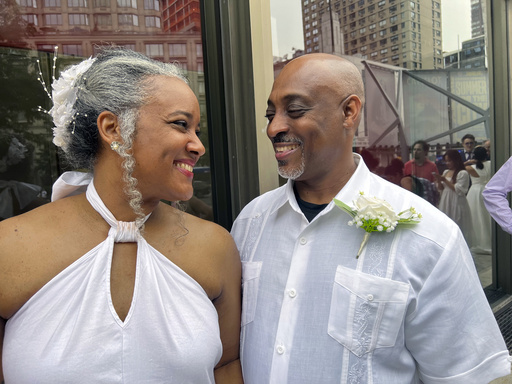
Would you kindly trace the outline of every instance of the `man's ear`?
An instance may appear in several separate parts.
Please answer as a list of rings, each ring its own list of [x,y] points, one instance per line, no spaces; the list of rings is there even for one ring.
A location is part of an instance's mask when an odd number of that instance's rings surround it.
[[[109,111],[104,111],[99,114],[97,120],[97,124],[102,143],[107,146],[110,146],[113,141],[121,142],[121,137],[119,124],[118,119],[116,115]]]
[[[343,125],[345,128],[352,129],[357,127],[359,123],[361,115],[362,105],[362,101],[358,96],[354,95],[350,95],[342,104],[342,106],[345,118]]]

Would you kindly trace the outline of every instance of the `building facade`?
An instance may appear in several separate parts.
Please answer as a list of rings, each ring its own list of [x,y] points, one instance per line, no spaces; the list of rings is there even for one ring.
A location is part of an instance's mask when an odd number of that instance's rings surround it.
[[[485,1],[479,0],[471,0],[471,37],[474,38],[485,35],[486,30],[485,26],[486,14],[486,8]]]
[[[334,44],[325,44],[325,40],[342,42],[341,53],[349,55],[357,55],[365,59],[410,69],[430,69],[443,68],[441,12],[441,1],[431,0],[336,0],[332,1],[316,0],[302,0],[303,31],[306,53],[322,52],[335,53],[339,48]],[[336,26],[339,22],[341,36],[337,36]]]
[[[156,60],[178,62],[184,70],[203,73],[202,45],[200,32],[198,3],[196,10],[193,0],[184,5],[184,0],[167,0],[162,3],[158,0],[16,0],[17,10],[30,32],[24,36],[20,36],[18,44],[39,51],[53,51],[55,46],[59,46],[59,53],[70,56],[87,57],[93,55],[104,45],[119,45],[143,53]],[[165,8],[160,7],[163,3]]]

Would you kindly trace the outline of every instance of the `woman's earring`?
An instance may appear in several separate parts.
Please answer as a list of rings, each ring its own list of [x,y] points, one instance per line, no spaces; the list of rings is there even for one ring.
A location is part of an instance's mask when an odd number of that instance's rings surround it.
[[[115,141],[113,141],[110,145],[110,146],[112,150],[117,152],[119,150],[120,144],[119,142]]]

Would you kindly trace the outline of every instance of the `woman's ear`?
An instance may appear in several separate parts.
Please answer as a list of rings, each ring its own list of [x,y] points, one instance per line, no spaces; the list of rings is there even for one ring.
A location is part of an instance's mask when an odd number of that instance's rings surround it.
[[[360,120],[362,107],[362,101],[358,96],[354,95],[350,95],[342,104],[342,106],[345,118],[343,125],[346,128],[352,129],[353,128],[357,128]]]
[[[106,146],[110,146],[114,142],[121,142],[120,129],[117,116],[109,111],[104,111],[99,114],[97,120],[97,124],[99,133],[102,141]]]

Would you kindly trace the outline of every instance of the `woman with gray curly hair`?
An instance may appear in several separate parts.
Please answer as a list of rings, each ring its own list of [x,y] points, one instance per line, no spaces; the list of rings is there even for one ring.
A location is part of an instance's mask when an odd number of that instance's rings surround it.
[[[239,355],[241,265],[237,250],[229,233],[219,226],[187,214],[161,202],[187,200],[192,197],[193,167],[205,150],[198,137],[200,113],[196,97],[175,65],[157,62],[133,51],[110,49],[65,71],[52,85],[53,108],[49,112],[54,122],[54,143],[63,150],[70,164],[77,169],[88,169],[91,173],[67,172],[55,183],[51,203],[0,223],[0,358],[0,382],[15,383],[242,383]]]

